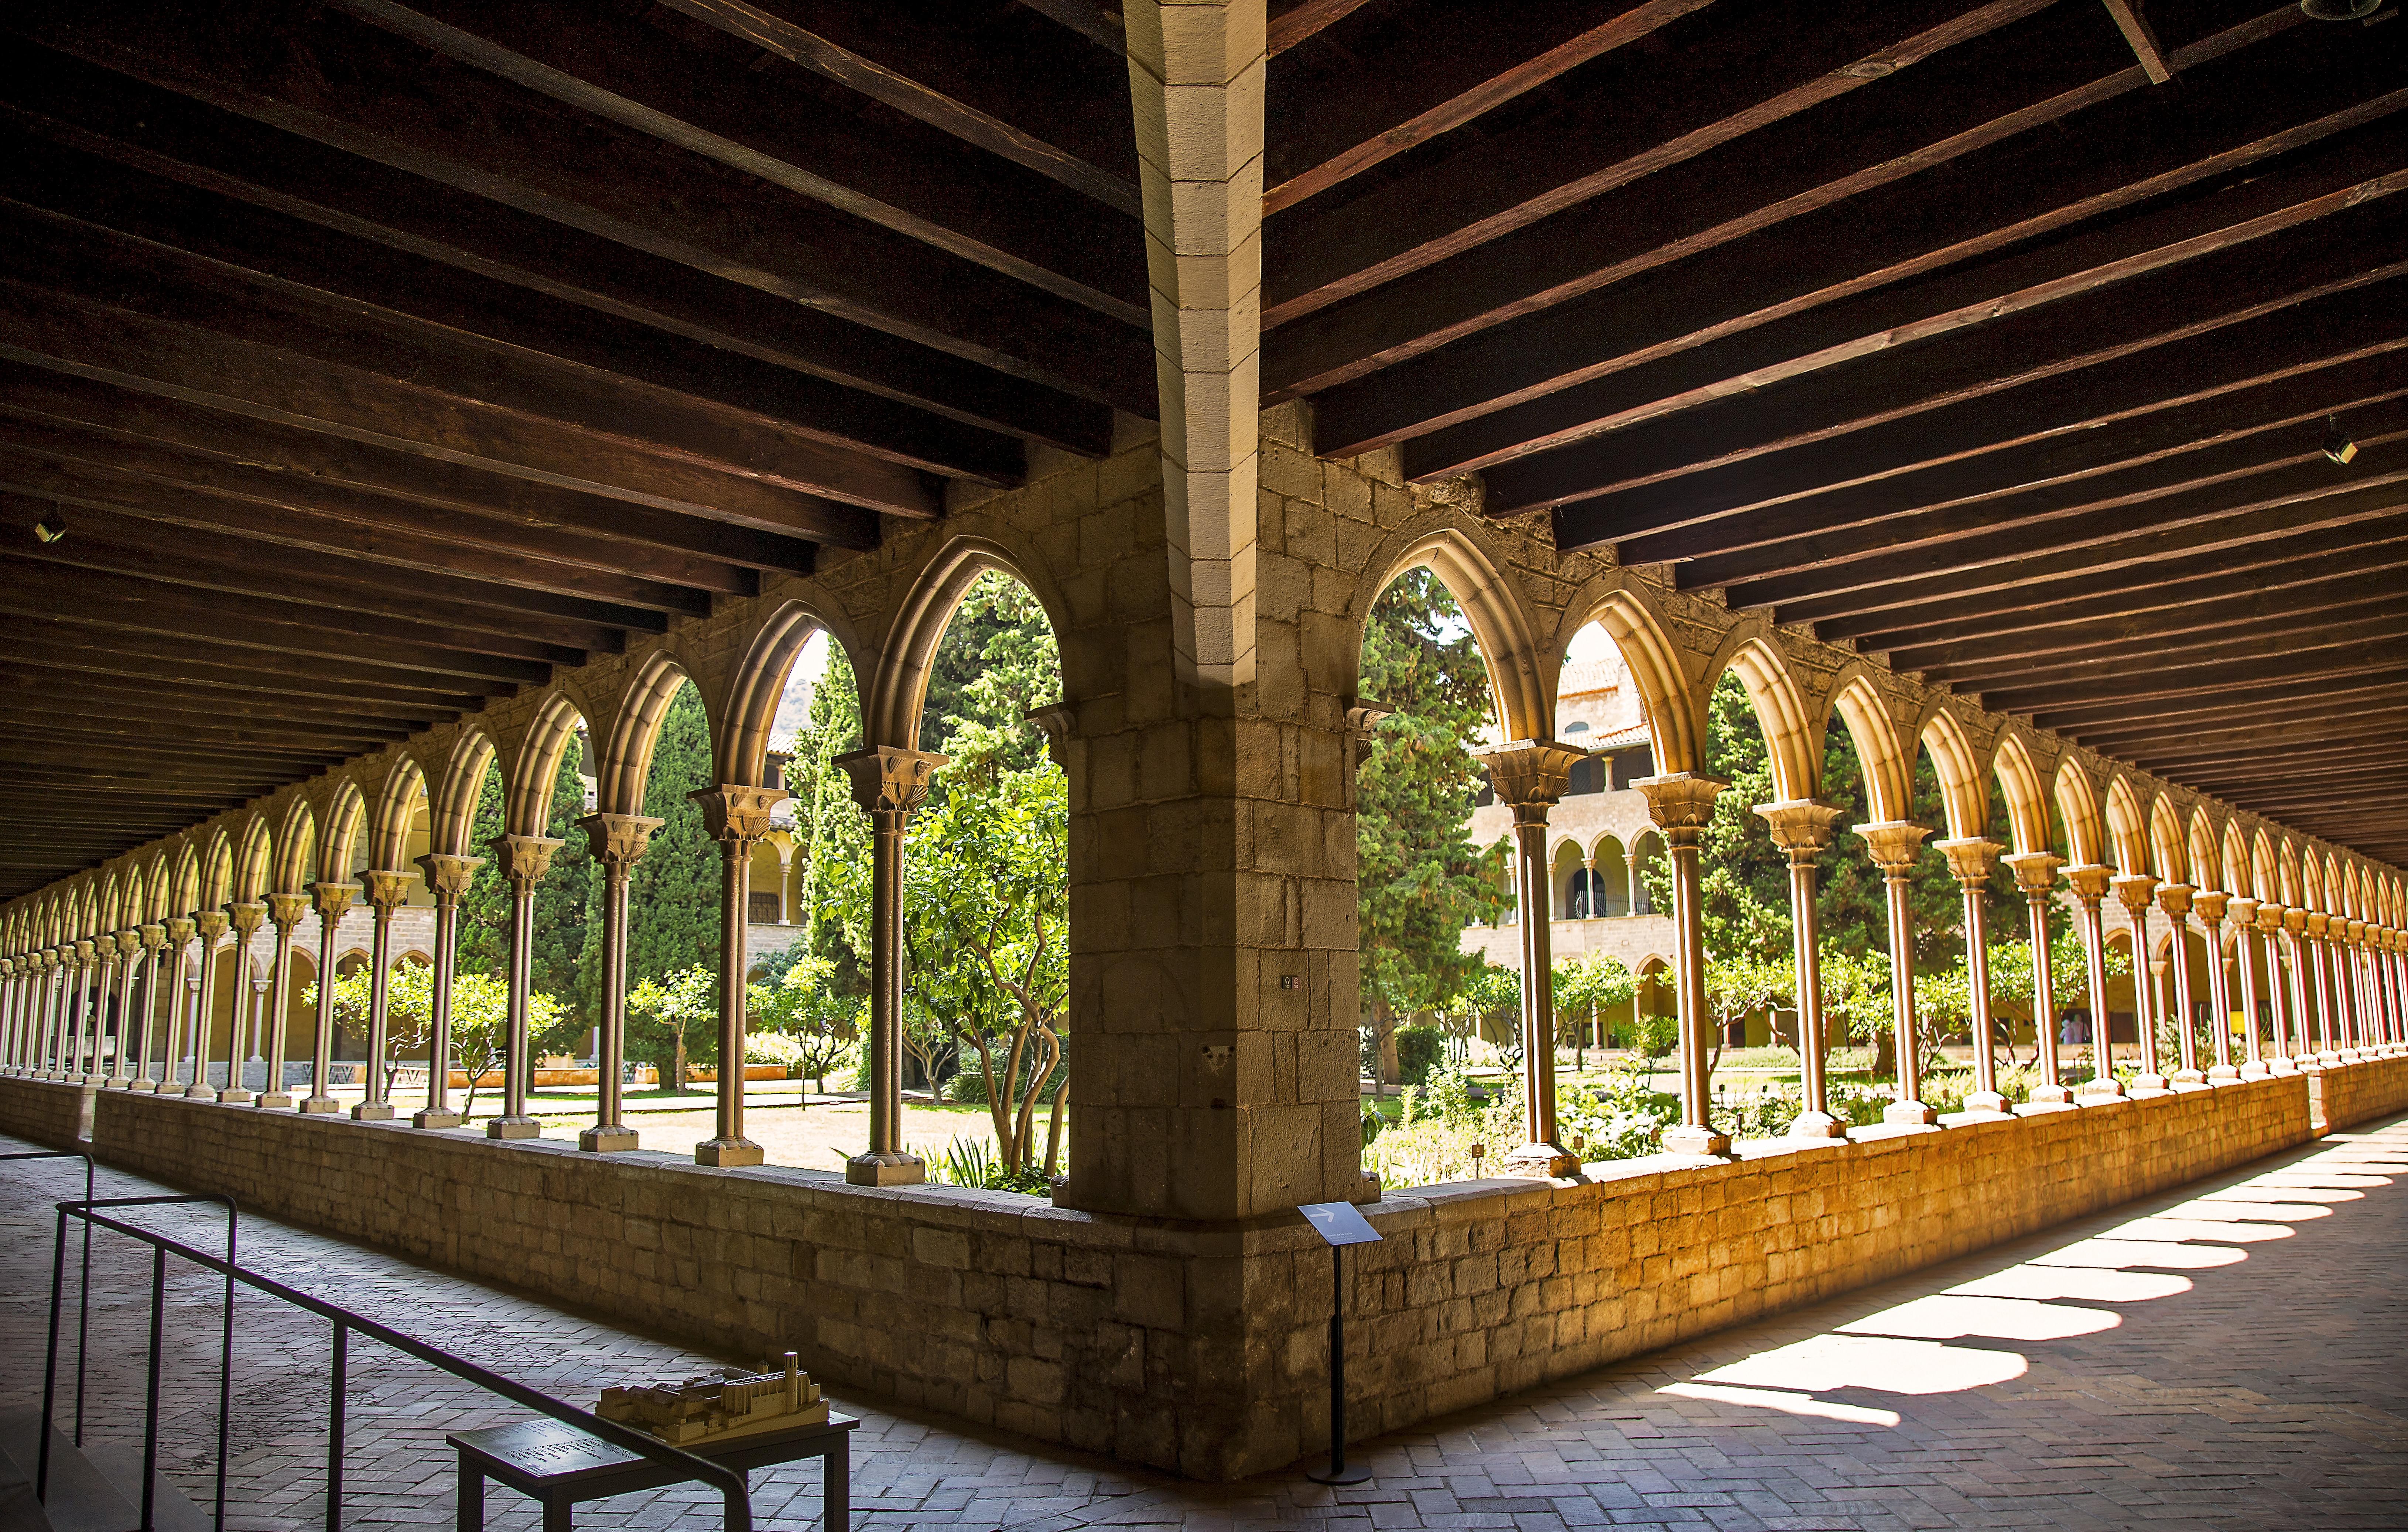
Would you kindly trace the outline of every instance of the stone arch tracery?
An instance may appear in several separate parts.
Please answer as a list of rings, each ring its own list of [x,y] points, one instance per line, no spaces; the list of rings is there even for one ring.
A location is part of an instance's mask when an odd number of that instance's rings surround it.
[[[859,675],[856,646],[836,628],[818,605],[790,598],[779,604],[754,629],[729,680],[724,715],[713,732],[715,766],[720,782],[776,788],[781,784],[764,780],[768,740],[792,666],[814,632],[825,632]]]
[[[1913,801],[1913,759],[1902,745],[1896,719],[1868,669],[1860,666],[1842,673],[1829,703],[1855,744],[1862,765],[1870,811],[1878,823],[1910,820]]]
[[[2042,779],[2022,738],[2009,732],[2000,738],[1992,755],[1991,766],[2006,809],[2016,852],[2052,852],[2054,849],[2050,824],[2050,811]]]
[[[856,680],[862,684],[864,746],[916,750],[929,674],[939,644],[963,597],[980,576],[992,570],[1013,579],[1028,589],[1042,608],[1059,646],[1068,616],[1057,594],[1029,574],[1029,564],[992,537],[965,536],[952,539],[936,551],[896,609],[881,655],[867,672],[856,666]],[[1072,679],[1065,666],[1066,701]]]
[[[680,688],[694,683],[692,675],[672,651],[659,647],[644,656],[631,678],[608,725],[589,723],[595,730],[597,810],[608,813],[641,814],[654,751],[662,723]],[[709,699],[702,700],[709,723]]]
[[[1930,754],[1939,783],[1950,837],[1960,838],[1980,838],[1985,835],[1988,821],[1987,779],[1958,719],[1945,708],[1935,709],[1920,732],[1921,746]]]

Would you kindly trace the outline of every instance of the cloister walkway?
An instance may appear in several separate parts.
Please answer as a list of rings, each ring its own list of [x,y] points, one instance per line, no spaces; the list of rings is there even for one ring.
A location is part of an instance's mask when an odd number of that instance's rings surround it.
[[[1336,1494],[1288,1471],[1226,1487],[1186,1483],[1054,1449],[867,1409],[855,1457],[855,1505],[868,1529],[948,1526],[1055,1532],[1084,1526],[1236,1528],[1334,1524],[1361,1528],[1646,1526],[1879,1529],[1936,1526],[2378,1528],[2401,1525],[2408,1492],[2408,1321],[2386,1280],[2408,1256],[2408,1116],[1823,1304],[1730,1330],[1363,1446],[1374,1481]],[[573,1398],[620,1377],[673,1374],[705,1358],[504,1292],[261,1219],[244,1230],[248,1263]],[[317,1525],[324,1400],[322,1328],[263,1300],[246,1300],[238,1326],[233,1527]],[[441,1525],[452,1511],[444,1432],[508,1415],[466,1386],[368,1348],[352,1362],[351,1525]],[[38,1389],[51,1201],[71,1190],[64,1169],[19,1166],[0,1181],[0,1410],[22,1407]],[[103,1439],[138,1440],[141,1262],[103,1246],[108,1295],[94,1319],[93,1431]],[[200,1450],[212,1434],[214,1313],[207,1288],[189,1276],[174,1285],[166,1456],[203,1492]],[[716,1503],[670,1490],[586,1508],[589,1526],[716,1526]],[[810,1478],[789,1473],[755,1488],[765,1527],[812,1525],[818,1500]],[[504,1495],[493,1503],[496,1526],[533,1526],[531,1511]],[[148,1183],[103,1171],[121,1194]]]

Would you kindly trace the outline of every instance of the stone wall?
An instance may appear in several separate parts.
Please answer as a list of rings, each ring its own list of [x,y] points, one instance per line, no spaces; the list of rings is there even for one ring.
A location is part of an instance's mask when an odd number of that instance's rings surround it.
[[[2314,1121],[2319,1132],[2347,1127],[2408,1110],[2408,1058],[2390,1058],[2308,1070]]]
[[[1230,1479],[1287,1464],[1321,1445],[1327,1253],[1289,1216],[1220,1225],[1082,1214],[1032,1198],[941,1187],[863,1189],[813,1170],[706,1170],[666,1154],[584,1155],[555,1142],[494,1143],[477,1137],[103,1092],[93,1123],[93,1149],[107,1162],[176,1184],[233,1195],[246,1208],[489,1279],[741,1359],[791,1348],[838,1387],[1203,1478]],[[2260,1157],[2313,1138],[2309,1078],[2295,1076],[1936,1130],[1869,1130],[1865,1141],[1824,1146],[1759,1145],[1738,1164],[1644,1160],[1599,1166],[1591,1183],[1476,1182],[1393,1194],[1366,1210],[1388,1239],[1353,1258],[1354,1418],[1366,1434],[1390,1430],[1734,1323],[1893,1276]],[[64,1086],[0,1080],[0,1131],[56,1136],[90,1093]],[[2408,1090],[2408,1058],[2329,1070],[2327,1100],[2377,1101]]]
[[[51,1148],[82,1148],[92,1130],[97,1089],[0,1076],[0,1131]]]

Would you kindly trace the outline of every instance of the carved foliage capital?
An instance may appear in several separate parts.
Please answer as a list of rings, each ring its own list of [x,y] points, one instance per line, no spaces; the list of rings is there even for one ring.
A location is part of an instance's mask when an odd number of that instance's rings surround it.
[[[2229,896],[2218,891],[2208,890],[2195,893],[2191,906],[2202,923],[2211,929],[2220,926],[2226,917],[2229,907]]]
[[[247,942],[268,921],[269,908],[265,902],[236,902],[226,905],[226,912],[232,931],[240,940]]]
[[[596,813],[576,821],[589,838],[592,855],[609,868],[624,870],[640,858],[648,848],[650,837],[666,822],[661,819],[618,813]]]
[[[1855,833],[1866,841],[1871,860],[1888,875],[1901,875],[1918,861],[1928,828],[1909,821],[1893,821],[1856,825]]]
[[[266,895],[269,919],[280,929],[288,930],[309,913],[314,902],[312,895],[299,893],[277,892]]]
[[[1651,821],[1665,835],[1669,845],[1695,847],[1698,836],[1711,821],[1714,800],[1728,783],[1696,773],[1672,773],[1634,780],[1630,785],[1646,798]]]
[[[2298,938],[2308,933],[2311,912],[2301,908],[2286,906],[2280,912],[2281,928],[2294,938]]]
[[[417,859],[417,865],[422,870],[429,888],[440,895],[457,897],[467,890],[477,869],[484,866],[484,859],[448,853],[430,853]]]
[[[194,930],[204,942],[212,946],[226,935],[231,923],[228,916],[224,911],[211,909],[198,912],[193,918]]]
[[[1793,863],[1806,863],[1828,846],[1835,826],[1843,812],[1840,808],[1809,798],[1779,801],[1756,806],[1755,812],[1767,822],[1774,846],[1785,852]]]
[[[772,809],[790,795],[782,789],[739,784],[723,784],[689,792],[688,797],[701,809],[707,832],[714,840],[746,846],[756,844],[770,829]]]
[[[515,889],[533,884],[549,872],[553,856],[564,841],[544,837],[506,834],[493,838],[488,845],[494,854],[498,871]]]
[[[2103,865],[2092,864],[2066,868],[2066,876],[2077,897],[2088,908],[2096,909],[2110,892],[2115,874],[2113,868]]]
[[[2110,883],[2115,897],[2136,922],[2143,920],[2154,903],[2158,882],[2152,874],[2127,874],[2114,877]]]
[[[339,920],[344,912],[350,909],[361,892],[361,885],[357,883],[327,881],[310,884],[310,892],[316,910],[322,921],[330,924]]]
[[[891,747],[872,747],[834,757],[831,764],[844,770],[852,782],[855,802],[866,811],[875,814],[909,813],[920,808],[928,796],[934,771],[949,760],[939,753]]]
[[[1552,741],[1519,740],[1474,755],[1489,772],[1498,800],[1515,809],[1517,823],[1545,823],[1544,810],[1559,801],[1568,785],[1570,771],[1589,752]],[[1532,817],[1524,810],[1541,810]]]
[[[179,952],[195,936],[198,923],[194,917],[179,916],[170,918],[164,923],[166,941]]]
[[[2330,918],[2326,912],[2315,910],[2302,910],[2301,915],[2301,928],[2312,939],[2322,939],[2328,935]]]
[[[420,875],[412,871],[393,869],[366,869],[360,874],[368,904],[382,916],[390,917],[392,911],[406,902],[409,882]]]
[[[144,945],[142,931],[138,927],[123,929],[113,934],[116,952],[122,957],[130,958],[142,950]]]
[[[1999,843],[1976,837],[1946,839],[1931,843],[1946,859],[1952,875],[1962,884],[1970,886],[1986,883],[2004,846]]]
[[[139,927],[139,940],[142,947],[152,952],[163,950],[167,945],[167,931],[163,923],[146,923]]]
[[[2059,870],[2065,866],[2064,859],[2044,851],[2012,854],[2001,858],[2014,878],[2018,887],[2028,897],[2046,897],[2053,892]]]
[[[2248,895],[2234,895],[2225,902],[2225,911],[2239,930],[2258,926],[2262,902]]]
[[[1068,768],[1068,743],[1076,720],[1076,708],[1068,702],[1058,702],[1030,710],[1025,717],[1045,734],[1049,755],[1057,766]]]
[[[2191,885],[2175,882],[2160,884],[2157,892],[2157,906],[2175,923],[2180,923],[2187,916],[2194,905],[2197,890]]]

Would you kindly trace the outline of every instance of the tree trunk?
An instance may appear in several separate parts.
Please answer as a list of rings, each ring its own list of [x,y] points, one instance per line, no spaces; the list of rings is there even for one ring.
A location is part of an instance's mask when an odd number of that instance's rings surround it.
[[[674,1094],[684,1095],[687,1088],[687,1056],[685,1041],[681,1025],[673,1039],[672,1078]]]

